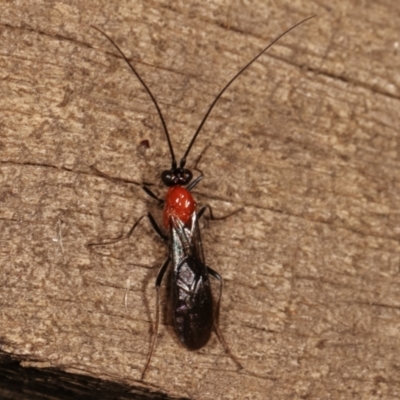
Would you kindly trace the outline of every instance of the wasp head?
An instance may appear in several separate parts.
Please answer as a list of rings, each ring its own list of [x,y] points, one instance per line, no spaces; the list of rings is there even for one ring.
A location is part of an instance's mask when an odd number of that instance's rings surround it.
[[[161,178],[164,184],[168,187],[170,187],[178,185],[184,186],[188,184],[192,179],[193,175],[191,171],[188,169],[181,167],[176,167],[169,170],[162,171]]]

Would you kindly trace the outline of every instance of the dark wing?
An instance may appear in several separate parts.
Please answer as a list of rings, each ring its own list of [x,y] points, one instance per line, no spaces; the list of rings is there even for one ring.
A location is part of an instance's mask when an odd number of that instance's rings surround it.
[[[189,226],[184,225],[179,219],[172,217],[170,227],[171,238],[170,242],[173,267],[172,278],[172,297],[173,313],[176,331],[181,342],[190,350],[195,350],[204,346],[209,340],[213,326],[213,304],[210,284],[202,250],[199,227],[197,221],[197,216],[194,212]]]

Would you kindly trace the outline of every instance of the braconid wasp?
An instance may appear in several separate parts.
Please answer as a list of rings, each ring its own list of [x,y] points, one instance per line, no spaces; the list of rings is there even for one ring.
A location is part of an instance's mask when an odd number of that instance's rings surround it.
[[[238,367],[242,368],[241,364],[231,352],[218,326],[218,317],[223,285],[222,277],[206,264],[203,251],[198,221],[208,209],[211,219],[223,219],[241,210],[235,211],[227,216],[215,218],[210,206],[206,205],[196,211],[196,203],[190,191],[204,178],[200,170],[199,176],[192,181],[193,175],[191,171],[185,167],[187,157],[209,115],[217,102],[230,85],[252,64],[284,35],[315,16],[310,16],[297,23],[278,36],[234,75],[218,94],[209,107],[178,164],[176,160],[169,133],[163,115],[153,94],[121,49],[107,34],[95,27],[94,28],[107,38],[120,54],[149,95],[158,113],[166,138],[172,162],[170,169],[162,172],[161,177],[162,182],[168,189],[165,199],[160,199],[148,186],[142,185],[143,191],[163,205],[163,229],[159,226],[151,213],[144,214],[135,223],[126,235],[110,241],[99,243],[93,243],[89,245],[101,245],[110,244],[130,237],[142,218],[147,217],[156,233],[169,246],[169,255],[159,270],[155,283],[156,291],[156,314],[152,340],[146,363],[142,373],[142,380],[149,366],[156,342],[159,322],[159,289],[168,266],[172,264],[171,300],[173,317],[176,333],[181,343],[189,350],[196,350],[205,346],[214,330],[224,348]],[[214,305],[209,276],[219,281],[220,288],[216,307]],[[201,154],[195,165],[196,170]]]

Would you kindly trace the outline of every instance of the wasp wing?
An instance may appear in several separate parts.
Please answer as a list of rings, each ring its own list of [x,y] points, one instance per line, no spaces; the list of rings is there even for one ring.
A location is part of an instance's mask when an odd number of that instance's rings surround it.
[[[197,220],[197,214],[193,213],[189,224],[185,225],[181,220],[175,217],[171,217],[170,232],[171,238],[170,242],[173,267],[172,278],[172,293],[173,315],[177,334],[181,342],[190,350],[195,350],[204,346],[209,340],[213,326],[213,302],[210,284],[201,243],[200,232]]]

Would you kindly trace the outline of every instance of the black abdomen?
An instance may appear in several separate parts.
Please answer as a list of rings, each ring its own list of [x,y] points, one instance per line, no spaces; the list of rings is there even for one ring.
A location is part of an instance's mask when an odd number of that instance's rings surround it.
[[[197,350],[204,346],[209,340],[213,327],[213,304],[211,290],[207,273],[197,274],[193,274],[193,265],[189,269],[190,259],[187,265],[185,262],[180,269],[178,277],[175,282],[176,283],[173,287],[173,312],[176,332],[182,344],[190,350]],[[206,269],[202,266],[203,271]]]

